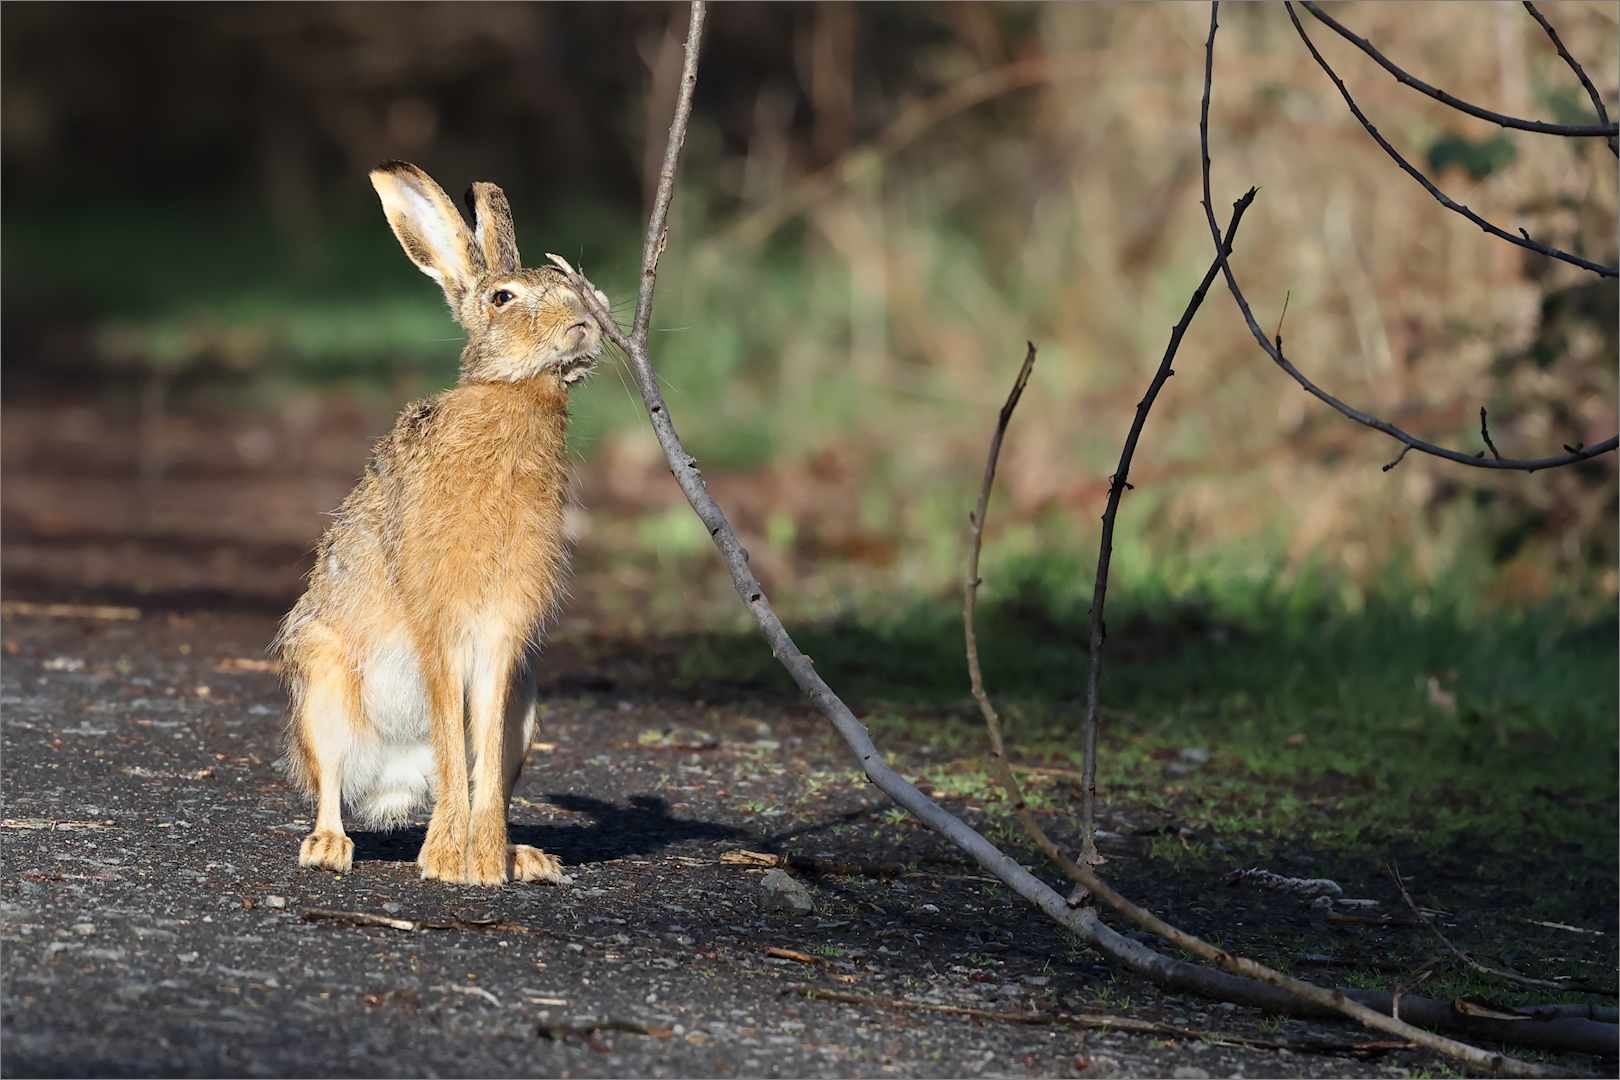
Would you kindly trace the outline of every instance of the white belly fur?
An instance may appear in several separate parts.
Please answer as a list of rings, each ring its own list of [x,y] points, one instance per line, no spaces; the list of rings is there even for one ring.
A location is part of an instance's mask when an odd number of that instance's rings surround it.
[[[414,648],[401,637],[382,644],[367,660],[362,671],[362,706],[369,722],[367,735],[356,740],[345,757],[342,786],[344,799],[366,828],[396,828],[409,822],[415,811],[429,802],[433,793],[433,753],[429,744],[430,708]]]
[[[362,705],[369,723],[360,727],[364,733],[351,742],[344,756],[342,798],[365,828],[396,828],[409,823],[417,810],[428,805],[434,797],[435,776],[433,752],[429,742],[431,710],[414,648],[402,637],[387,640],[370,655],[362,671]],[[509,690],[507,737],[525,752],[536,724],[535,687],[531,652],[513,674]]]

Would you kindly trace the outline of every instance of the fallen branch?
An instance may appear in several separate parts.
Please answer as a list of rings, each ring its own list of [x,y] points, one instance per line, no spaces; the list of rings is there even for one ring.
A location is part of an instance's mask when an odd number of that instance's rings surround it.
[[[1296,31],[1317,63],[1331,79],[1352,113],[1368,133],[1397,165],[1417,182],[1444,207],[1464,217],[1487,233],[1531,251],[1566,262],[1606,277],[1620,277],[1620,269],[1593,262],[1567,252],[1531,240],[1527,235],[1514,236],[1478,215],[1467,207],[1449,198],[1400,154],[1380,133],[1359,108],[1343,82],[1320,54],[1297,17],[1290,0],[1285,0],[1285,6]]]
[[[1099,921],[1093,907],[1071,907],[1060,895],[962,821],[945,811],[887,764],[865,728],[792,641],[749,567],[749,558],[723,512],[706,489],[695,458],[686,452],[670,418],[647,348],[648,325],[658,261],[667,239],[667,220],[677,166],[690,114],[705,7],[701,0],[693,0],[679,94],[645,240],[639,291],[633,323],[628,333],[616,323],[596,287],[559,257],[550,257],[563,270],[606,336],[624,353],[643,398],[652,427],[676,481],[721,554],[742,601],[784,668],[856,755],[869,779],[898,805],[965,852],[1019,896],[1112,959],[1164,985],[1184,985],[1206,995],[1247,1004],[1254,1000],[1270,1000],[1270,1012],[1298,1013],[1309,1001],[1339,1012],[1352,1012],[1350,991],[1330,991],[1288,979],[1288,991],[1171,960],[1117,934]],[[1554,1075],[1541,1067],[1457,1044],[1355,1005],[1357,1018],[1416,1042],[1459,1055],[1490,1070],[1526,1076]],[[1145,925],[1157,924],[1191,941],[1109,890],[1111,902]],[[1108,889],[1083,867],[1088,889]],[[1216,265],[1226,268],[1226,241],[1220,240]],[[1549,1025],[1501,1024],[1508,1029],[1532,1029]],[[1205,945],[1204,949],[1230,963],[1229,954]]]
[[[1108,1014],[1092,1015],[1061,1013],[1006,1013],[974,1008],[834,991],[798,985],[791,991],[804,998],[864,1006],[879,1006],[907,1011],[920,1011],[967,1017],[982,1021],[1031,1026],[1060,1026],[1123,1031],[1172,1038],[1214,1042],[1258,1049],[1331,1054],[1372,1053],[1414,1048],[1407,1042],[1381,1042],[1349,1043],[1327,1040],[1277,1041],[1251,1038],[1212,1031],[1189,1029],[1134,1018]]]

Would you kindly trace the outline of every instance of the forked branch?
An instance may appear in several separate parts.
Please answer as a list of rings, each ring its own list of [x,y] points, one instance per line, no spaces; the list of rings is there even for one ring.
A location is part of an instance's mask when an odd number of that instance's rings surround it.
[[[1355,408],[1327,392],[1301,373],[1284,355],[1280,341],[1271,341],[1259,324],[1238,283],[1229,261],[1223,253],[1217,257],[1229,288],[1253,337],[1271,359],[1310,394],[1351,420],[1390,436],[1403,444],[1402,457],[1411,449],[1471,467],[1531,472],[1577,463],[1615,450],[1620,444],[1620,436],[1613,436],[1590,447],[1566,447],[1566,453],[1558,456],[1527,460],[1478,456],[1440,446],[1418,438],[1391,423]],[[1212,82],[1215,20],[1212,14],[1211,34],[1206,46],[1206,69],[1200,121],[1201,162],[1205,215],[1214,243],[1221,245],[1220,231],[1211,202],[1209,141],[1209,110]],[[1299,23],[1290,6],[1289,13],[1298,29]]]
[[[1557,32],[1530,0],[1523,0],[1523,5],[1549,37],[1561,57],[1573,71],[1588,94],[1600,122],[1609,127],[1607,143],[1612,152],[1620,157],[1620,144],[1617,140],[1616,128],[1620,126],[1610,122],[1602,97],[1582,66],[1568,51]]]
[[[1295,29],[1317,63],[1331,79],[1355,117],[1378,144],[1397,164],[1443,206],[1463,216],[1489,234],[1531,251],[1572,264],[1607,277],[1620,277],[1620,269],[1597,263],[1532,240],[1526,233],[1516,236],[1505,231],[1444,194],[1433,183],[1406,160],[1382,135],[1359,108],[1343,82],[1318,51],[1298,19],[1290,0],[1285,0],[1285,6]]]

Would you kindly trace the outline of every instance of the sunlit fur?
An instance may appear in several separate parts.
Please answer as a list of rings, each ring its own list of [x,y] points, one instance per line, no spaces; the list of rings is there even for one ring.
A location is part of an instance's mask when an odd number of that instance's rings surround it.
[[[507,844],[507,807],[536,723],[535,664],[539,633],[562,593],[566,564],[563,534],[568,387],[589,372],[601,352],[601,331],[561,273],[553,269],[521,269],[506,199],[494,185],[477,184],[469,194],[477,225],[472,232],[439,186],[414,166],[390,161],[371,173],[387,217],[407,256],[443,287],[453,315],[469,334],[457,387],[405,408],[318,546],[308,590],[288,615],[277,639],[290,698],[285,759],[288,776],[318,803],[316,826],[302,844],[299,864],[346,872],[354,849],[343,828],[343,807],[368,828],[400,826],[431,799],[435,805],[418,863],[424,877],[479,884],[516,880],[560,880],[560,862],[534,848]]]

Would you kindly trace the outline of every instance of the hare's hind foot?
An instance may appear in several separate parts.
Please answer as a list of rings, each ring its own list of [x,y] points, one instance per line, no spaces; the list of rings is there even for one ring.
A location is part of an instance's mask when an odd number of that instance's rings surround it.
[[[317,830],[308,835],[301,844],[299,863],[301,867],[333,870],[339,874],[351,871],[354,845],[353,841],[341,832]]]
[[[528,845],[508,844],[508,875],[512,881],[533,881],[548,884],[562,884],[562,862],[556,856],[548,854],[537,848]]]

